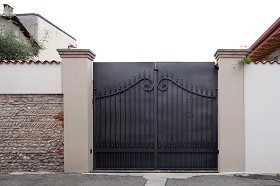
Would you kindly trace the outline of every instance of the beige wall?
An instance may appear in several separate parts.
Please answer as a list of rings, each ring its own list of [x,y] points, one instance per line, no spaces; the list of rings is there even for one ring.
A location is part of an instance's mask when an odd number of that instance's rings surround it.
[[[93,117],[92,100],[93,96],[92,73],[92,61],[94,58],[95,54],[88,50],[79,49],[73,50],[62,49],[58,51],[62,59],[63,88],[64,100],[64,172],[90,172],[93,168],[93,153],[90,151],[93,150]]]
[[[218,163],[219,167],[218,168],[220,172],[241,172],[245,170],[245,149],[244,116],[244,70],[242,65],[236,66],[239,59],[243,58],[247,54],[248,50],[217,50],[215,56],[219,63],[218,86],[218,140],[219,156]]]

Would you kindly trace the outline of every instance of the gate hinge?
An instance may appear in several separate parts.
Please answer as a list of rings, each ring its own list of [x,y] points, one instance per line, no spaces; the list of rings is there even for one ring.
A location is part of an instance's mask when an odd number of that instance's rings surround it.
[[[217,150],[217,154],[219,154],[219,150]]]

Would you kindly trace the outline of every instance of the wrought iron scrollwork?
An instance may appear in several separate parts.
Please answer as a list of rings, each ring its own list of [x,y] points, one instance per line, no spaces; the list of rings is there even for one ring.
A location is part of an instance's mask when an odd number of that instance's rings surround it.
[[[143,78],[143,80],[146,80],[144,85],[143,88],[145,91],[151,91],[155,88],[154,87],[152,80],[147,78]]]
[[[169,78],[163,78],[161,79],[160,79],[157,85],[158,90],[162,91],[163,92],[168,90],[168,86],[167,85],[164,81],[165,79],[167,83],[168,79],[169,81]]]
[[[178,77],[174,78],[172,73],[169,77],[167,72],[166,71],[166,75],[161,74],[161,79],[159,79],[157,83],[152,80],[150,72],[149,71],[148,76],[144,71],[143,76],[139,73],[138,77],[133,77],[132,82],[130,79],[128,83],[124,83],[123,86],[119,85],[118,87],[114,87],[111,91],[111,89],[105,90],[102,94],[100,90],[96,98],[103,98],[116,95],[126,91],[132,88],[143,81],[145,82],[141,84],[141,86],[145,92],[150,92],[148,91],[153,91],[155,87],[160,91],[163,92],[167,91],[169,85],[173,84],[186,91],[194,95],[208,98],[212,99],[216,99],[217,97],[213,95],[213,90],[209,89],[195,86],[195,88],[191,83],[189,87],[188,82],[184,83],[182,79],[179,81]]]
[[[173,80],[173,78],[166,77],[162,77],[158,82],[157,85],[157,89],[163,92],[167,91],[168,89],[168,84],[167,82],[169,81],[177,86],[183,90],[187,91],[188,92],[197,96],[205,97],[208,98],[212,99],[216,99],[217,98],[213,95],[213,91],[211,90],[210,89],[210,94],[209,96],[209,91],[206,87],[205,90],[201,86],[200,91],[198,87],[194,87],[196,88],[194,90],[192,84],[188,90],[188,85],[187,81],[185,87],[181,81],[180,85],[177,77],[176,80]]]
[[[142,86],[144,91],[152,91],[154,88],[154,83],[151,79],[151,75],[150,72],[147,78],[145,71],[143,76],[143,78],[139,72],[138,78],[135,77],[134,76],[132,82],[130,79],[128,83],[124,83],[123,86],[119,85],[118,87],[114,87],[113,90],[109,89],[108,90],[104,90],[102,94],[100,90],[97,92],[99,92],[96,96],[96,98],[104,98],[116,95],[124,92],[127,91],[143,81],[144,81],[143,85]]]

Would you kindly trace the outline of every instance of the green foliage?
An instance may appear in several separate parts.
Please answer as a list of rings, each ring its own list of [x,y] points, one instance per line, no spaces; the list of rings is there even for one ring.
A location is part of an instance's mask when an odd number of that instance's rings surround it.
[[[237,62],[233,67],[235,70],[239,65],[243,65],[247,63],[249,63],[253,60],[249,57],[246,57],[242,58],[243,59],[237,61]]]
[[[42,42],[41,43],[37,42],[34,38],[26,38],[21,32],[19,28],[12,23],[12,20],[6,20],[6,24],[5,25],[2,17],[1,19],[2,23],[0,26],[0,60],[25,60],[34,59],[37,55],[38,57],[39,51],[44,49],[44,46]]]
[[[238,59],[238,64],[241,65],[248,63],[249,63],[253,60],[249,57],[244,57],[243,59],[239,60]]]

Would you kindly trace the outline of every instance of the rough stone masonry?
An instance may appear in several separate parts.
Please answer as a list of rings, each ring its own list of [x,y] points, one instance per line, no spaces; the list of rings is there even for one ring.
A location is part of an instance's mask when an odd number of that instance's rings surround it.
[[[40,171],[63,172],[63,168],[64,158],[63,153],[64,149],[63,140],[63,95],[0,95],[0,172],[31,171]]]

